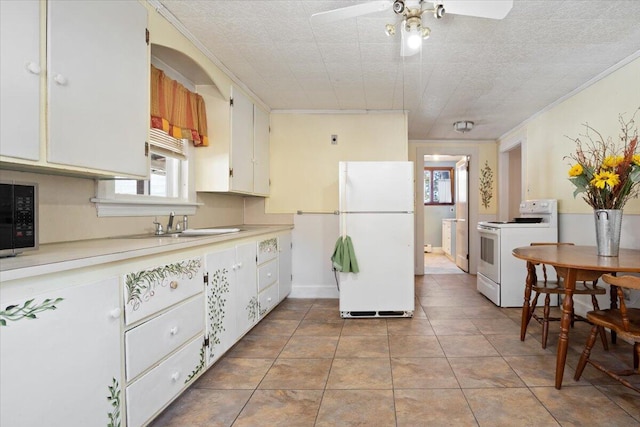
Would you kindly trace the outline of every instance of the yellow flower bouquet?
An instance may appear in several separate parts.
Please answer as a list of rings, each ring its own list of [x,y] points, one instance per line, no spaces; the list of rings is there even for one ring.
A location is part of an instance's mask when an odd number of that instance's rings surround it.
[[[570,159],[572,163],[569,172],[569,180],[575,185],[574,197],[581,193],[585,193],[582,198],[594,209],[622,209],[629,199],[638,197],[640,190],[640,155],[638,151],[638,132],[634,122],[635,115],[627,122],[620,115],[619,120],[621,127],[620,141],[617,145],[610,137],[606,139],[596,130],[585,123],[586,130],[585,134],[580,136],[585,137],[585,143],[578,138],[574,139],[576,143],[576,152],[566,157]]]

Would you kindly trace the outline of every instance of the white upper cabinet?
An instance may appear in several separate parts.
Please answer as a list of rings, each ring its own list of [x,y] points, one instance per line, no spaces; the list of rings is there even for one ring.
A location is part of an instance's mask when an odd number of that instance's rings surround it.
[[[48,162],[111,172],[115,174],[145,176],[147,172],[145,149],[149,124],[149,67],[146,37],[147,13],[145,7],[136,1],[49,1],[48,6],[47,28],[48,88]]]
[[[225,103],[221,98],[205,96],[209,126],[213,131],[211,146],[196,149],[196,190],[204,192],[225,192],[264,196],[269,196],[269,113],[256,106],[246,95],[232,87],[230,100]],[[228,131],[223,128],[228,127]]]
[[[231,177],[230,183],[232,191],[244,193],[253,193],[253,187],[253,116],[254,110],[252,101],[239,91],[234,91],[233,98],[231,120],[231,165],[232,169],[230,173]]]
[[[269,138],[270,126],[269,113],[254,105],[254,134],[253,167],[253,193],[260,195],[268,196],[270,191],[270,183],[269,179],[270,165],[270,153]]]
[[[40,3],[36,1],[0,1],[0,50],[1,54],[0,65],[0,142],[0,155],[35,161],[39,160],[40,134],[40,77],[44,72],[40,63]]]

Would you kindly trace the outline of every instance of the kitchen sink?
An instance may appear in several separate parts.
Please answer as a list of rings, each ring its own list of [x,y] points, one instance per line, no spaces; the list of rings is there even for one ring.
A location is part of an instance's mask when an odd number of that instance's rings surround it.
[[[188,229],[181,232],[162,234],[163,235],[158,235],[151,233],[113,237],[120,239],[142,239],[157,238],[168,239],[189,238],[193,238],[211,236],[233,233],[243,231],[239,228],[208,228],[204,229]]]

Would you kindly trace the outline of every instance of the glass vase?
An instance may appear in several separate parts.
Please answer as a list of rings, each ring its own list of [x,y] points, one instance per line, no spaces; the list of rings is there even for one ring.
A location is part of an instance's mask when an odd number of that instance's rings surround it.
[[[594,210],[594,214],[596,230],[597,252],[599,256],[615,257],[618,256],[620,240],[622,217],[623,211],[619,209],[602,209],[598,210]]]

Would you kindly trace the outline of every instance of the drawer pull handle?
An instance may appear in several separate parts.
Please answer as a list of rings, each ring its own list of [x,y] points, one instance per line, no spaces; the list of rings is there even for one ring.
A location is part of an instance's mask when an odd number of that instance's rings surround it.
[[[176,335],[178,332],[178,328],[179,327],[175,326],[170,329],[170,334],[172,335]]]
[[[178,372],[174,372],[171,376],[171,380],[175,382],[179,379],[180,375],[180,373]]]
[[[272,300],[272,299],[270,296],[267,300],[267,302],[271,302]]]
[[[179,285],[178,281],[171,281],[169,285],[171,289],[177,289],[178,287],[178,283]]]
[[[64,86],[67,84],[67,80],[66,77],[60,74],[56,74],[53,78],[54,81],[57,85]]]
[[[267,277],[269,277],[269,279],[272,275],[273,274],[269,272],[268,274],[267,272]]]
[[[118,307],[119,308],[115,308],[110,311],[109,314],[112,318],[117,319],[120,317],[121,313],[121,309]]]
[[[242,268],[242,262],[240,262],[237,264],[237,268]]]

